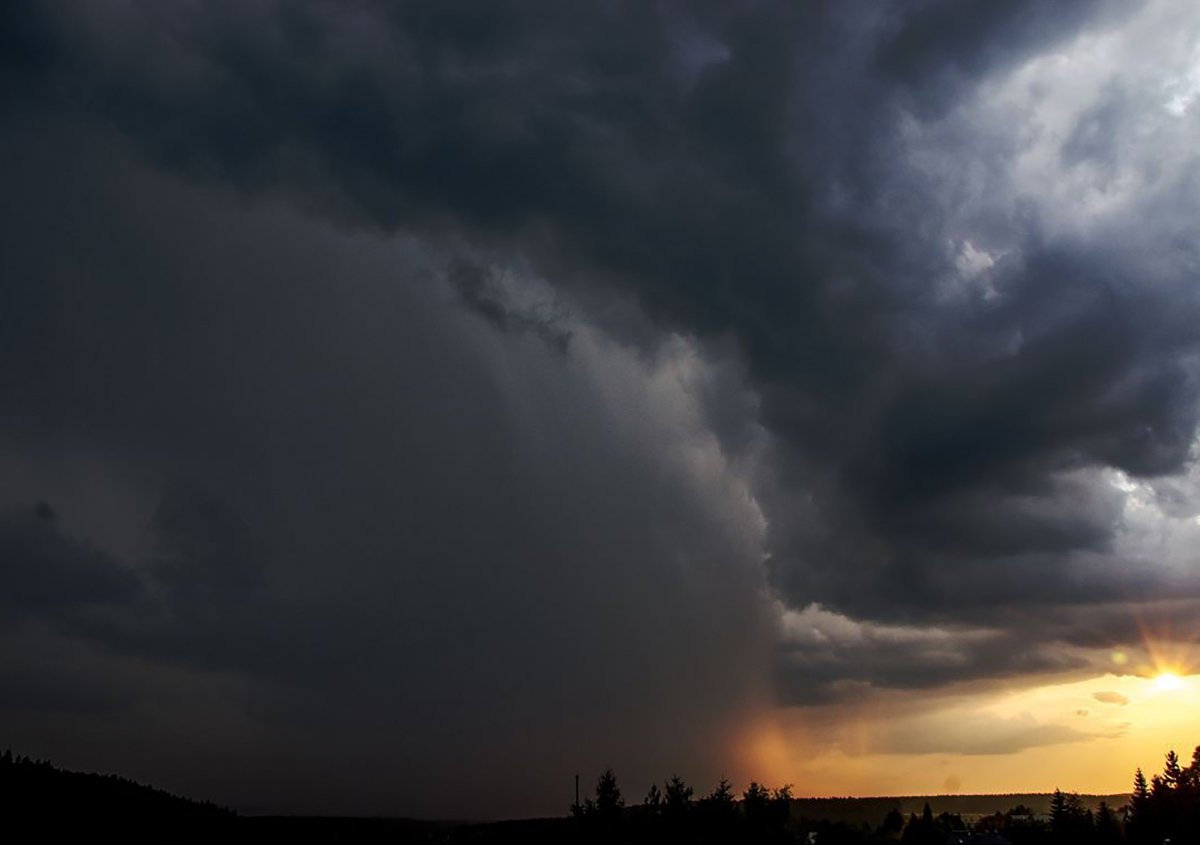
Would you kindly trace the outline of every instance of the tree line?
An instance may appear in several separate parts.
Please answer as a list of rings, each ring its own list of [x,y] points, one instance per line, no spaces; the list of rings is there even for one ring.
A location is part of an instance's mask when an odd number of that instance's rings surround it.
[[[1186,766],[1174,751],[1167,753],[1162,773],[1147,778],[1139,768],[1134,775],[1132,792],[1120,807],[1102,803],[1093,811],[1077,794],[1055,791],[1046,814],[1020,805],[969,821],[954,813],[934,814],[928,802],[921,813],[905,816],[893,807],[876,826],[805,816],[788,785],[772,788],[753,782],[739,795],[725,778],[710,792],[700,795],[678,775],[650,787],[639,803],[627,805],[615,774],[609,769],[597,778],[593,794],[571,805],[569,817],[475,826],[411,825],[412,831],[387,828],[389,841],[495,842],[562,843],[746,843],[844,845],[895,843],[902,845],[1191,845],[1200,844],[1200,750],[1198,746]],[[37,820],[51,829],[74,825],[142,833],[170,833],[175,840],[200,840],[217,833],[229,840],[234,833],[258,835],[266,829],[242,829],[235,814],[211,804],[195,802],[118,777],[71,772],[7,751],[0,755],[0,820]]]
[[[1115,808],[1102,801],[1094,811],[1077,794],[1056,790],[1050,800],[1049,813],[1038,813],[1021,805],[967,822],[959,815],[944,812],[935,816],[927,802],[922,813],[905,816],[894,808],[876,825],[859,825],[805,817],[796,812],[790,785],[771,789],[754,781],[738,796],[725,778],[711,792],[701,796],[678,775],[650,787],[640,803],[627,806],[613,770],[605,770],[596,781],[594,794],[569,806],[576,833],[581,841],[708,843],[819,843],[823,845],[894,843],[905,845],[960,845],[1003,843],[1022,845],[1193,845],[1200,843],[1200,750],[1198,746],[1186,767],[1174,751],[1167,752],[1163,772],[1147,779],[1140,768],[1135,772],[1132,791],[1126,803]]]
[[[197,802],[117,776],[76,772],[58,768],[46,760],[38,760],[6,750],[0,755],[0,820],[38,823],[42,831],[86,828],[142,834],[170,830],[174,841],[229,827],[235,817],[232,812],[208,802]]]

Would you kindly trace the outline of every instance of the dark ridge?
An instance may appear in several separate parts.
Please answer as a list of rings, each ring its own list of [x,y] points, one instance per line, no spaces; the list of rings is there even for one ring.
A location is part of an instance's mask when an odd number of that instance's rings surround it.
[[[875,823],[893,809],[905,815],[922,812],[924,804],[928,803],[935,813],[947,813],[968,816],[980,816],[1002,813],[1014,807],[1023,806],[1038,815],[1049,815],[1053,793],[982,793],[973,794],[843,797],[836,796],[793,798],[792,803],[793,812],[807,817],[860,824],[864,822]],[[1129,792],[1101,795],[1078,794],[1083,806],[1095,812],[1102,802],[1113,808],[1125,806],[1129,799]]]
[[[44,760],[37,760],[5,751],[0,757],[0,813],[5,821],[35,822],[45,829],[55,830],[65,827],[146,833],[167,832],[175,839],[179,831],[207,834],[233,825],[237,814],[209,802],[198,802],[112,774],[83,773],[61,769]]]
[[[238,818],[237,830],[238,838],[256,842],[387,843],[391,845],[407,845],[411,843],[441,843],[458,841],[457,832],[462,829],[457,822],[419,820],[415,819],[382,817],[308,816],[242,816]]]

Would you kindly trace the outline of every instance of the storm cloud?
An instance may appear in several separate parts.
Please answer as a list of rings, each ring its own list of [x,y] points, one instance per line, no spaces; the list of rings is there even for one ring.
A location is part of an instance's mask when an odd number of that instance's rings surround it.
[[[0,10],[0,149],[5,163],[0,294],[0,573],[11,588],[0,610],[31,642],[72,637],[129,666],[118,699],[146,709],[168,670],[218,697],[229,750],[292,775],[261,801],[297,807],[323,777],[281,751],[311,732],[386,775],[374,793],[354,771],[323,779],[350,784],[329,808],[454,808],[464,789],[474,809],[545,807],[569,774],[618,762],[645,781],[682,766],[705,777],[737,765],[738,736],[765,707],[833,700],[874,688],[925,689],[963,682],[1077,672],[1145,636],[1146,619],[1187,620],[1200,593],[1195,557],[1200,357],[1195,139],[1198,17],[1169,3],[1003,1],[968,15],[957,3],[386,3],[28,4]],[[1052,726],[1016,724],[964,753],[989,753],[1076,738]],[[208,712],[197,702],[156,711],[164,735]],[[516,758],[545,774],[496,786]],[[50,748],[53,726],[27,714],[28,735]],[[212,760],[193,777],[217,784]],[[1195,633],[1164,623],[1168,639]]]

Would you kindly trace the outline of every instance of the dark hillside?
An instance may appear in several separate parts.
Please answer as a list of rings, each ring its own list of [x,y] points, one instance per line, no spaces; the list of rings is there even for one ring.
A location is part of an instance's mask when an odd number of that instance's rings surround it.
[[[214,804],[197,802],[117,776],[75,772],[58,768],[47,762],[14,755],[6,751],[0,758],[0,812],[6,822],[34,823],[45,830],[60,830],[64,828],[152,833],[158,830],[193,831],[199,835],[231,828],[236,819],[235,814]]]

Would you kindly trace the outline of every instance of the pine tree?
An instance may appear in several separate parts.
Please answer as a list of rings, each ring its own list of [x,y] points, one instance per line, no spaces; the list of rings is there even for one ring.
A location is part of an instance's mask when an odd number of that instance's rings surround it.
[[[764,831],[769,823],[770,813],[770,792],[766,787],[756,782],[752,781],[743,794],[743,808],[747,824],[753,835]]]
[[[1195,795],[1200,796],[1200,746],[1197,746],[1193,753],[1189,766],[1184,769],[1182,779],[1183,785]]]
[[[613,769],[609,768],[598,779],[595,791],[595,812],[600,821],[611,823],[616,821],[624,804]]]
[[[727,779],[722,778],[714,791],[703,800],[710,810],[720,814],[732,812],[734,805],[734,799],[731,786]]]
[[[737,812],[731,785],[727,779],[722,778],[713,792],[703,798],[700,804],[704,821],[711,829],[710,833],[718,839],[726,839],[737,817]]]
[[[792,795],[790,783],[772,790],[770,805],[770,825],[774,830],[781,831],[786,827],[790,819]]]
[[[1091,833],[1092,819],[1090,813],[1083,805],[1078,795],[1056,789],[1050,802],[1051,816],[1051,829],[1057,841],[1068,843],[1083,840]]]
[[[1167,787],[1173,790],[1179,787],[1183,779],[1183,774],[1177,753],[1173,750],[1169,750],[1166,755],[1164,768],[1163,779]]]
[[[1106,802],[1101,801],[1099,805],[1095,818],[1096,841],[1101,845],[1117,845],[1123,840],[1119,821],[1116,815]]]
[[[656,784],[652,784],[644,798],[643,803],[652,815],[660,815],[663,802],[662,794]]]
[[[1126,813],[1126,834],[1130,843],[1141,843],[1150,842],[1154,832],[1153,811],[1150,787],[1142,770],[1138,768],[1135,773],[1133,788]]]
[[[720,804],[725,804],[732,805],[733,801],[733,795],[731,785],[727,779],[722,778],[713,793],[708,796],[708,800]]]
[[[893,807],[884,818],[879,830],[880,837],[886,839],[894,839],[898,838],[904,827],[904,818],[898,809]]]
[[[677,775],[673,775],[671,779],[665,783],[665,809],[668,815],[674,818],[680,818],[686,815],[691,806],[694,791]]]
[[[1149,790],[1146,778],[1140,767],[1136,769],[1133,790],[1131,797],[1131,808],[1136,815],[1137,810],[1145,806],[1149,799]]]
[[[1051,827],[1056,836],[1062,836],[1068,826],[1066,823],[1067,813],[1067,795],[1060,789],[1056,788],[1050,800],[1050,807]]]

